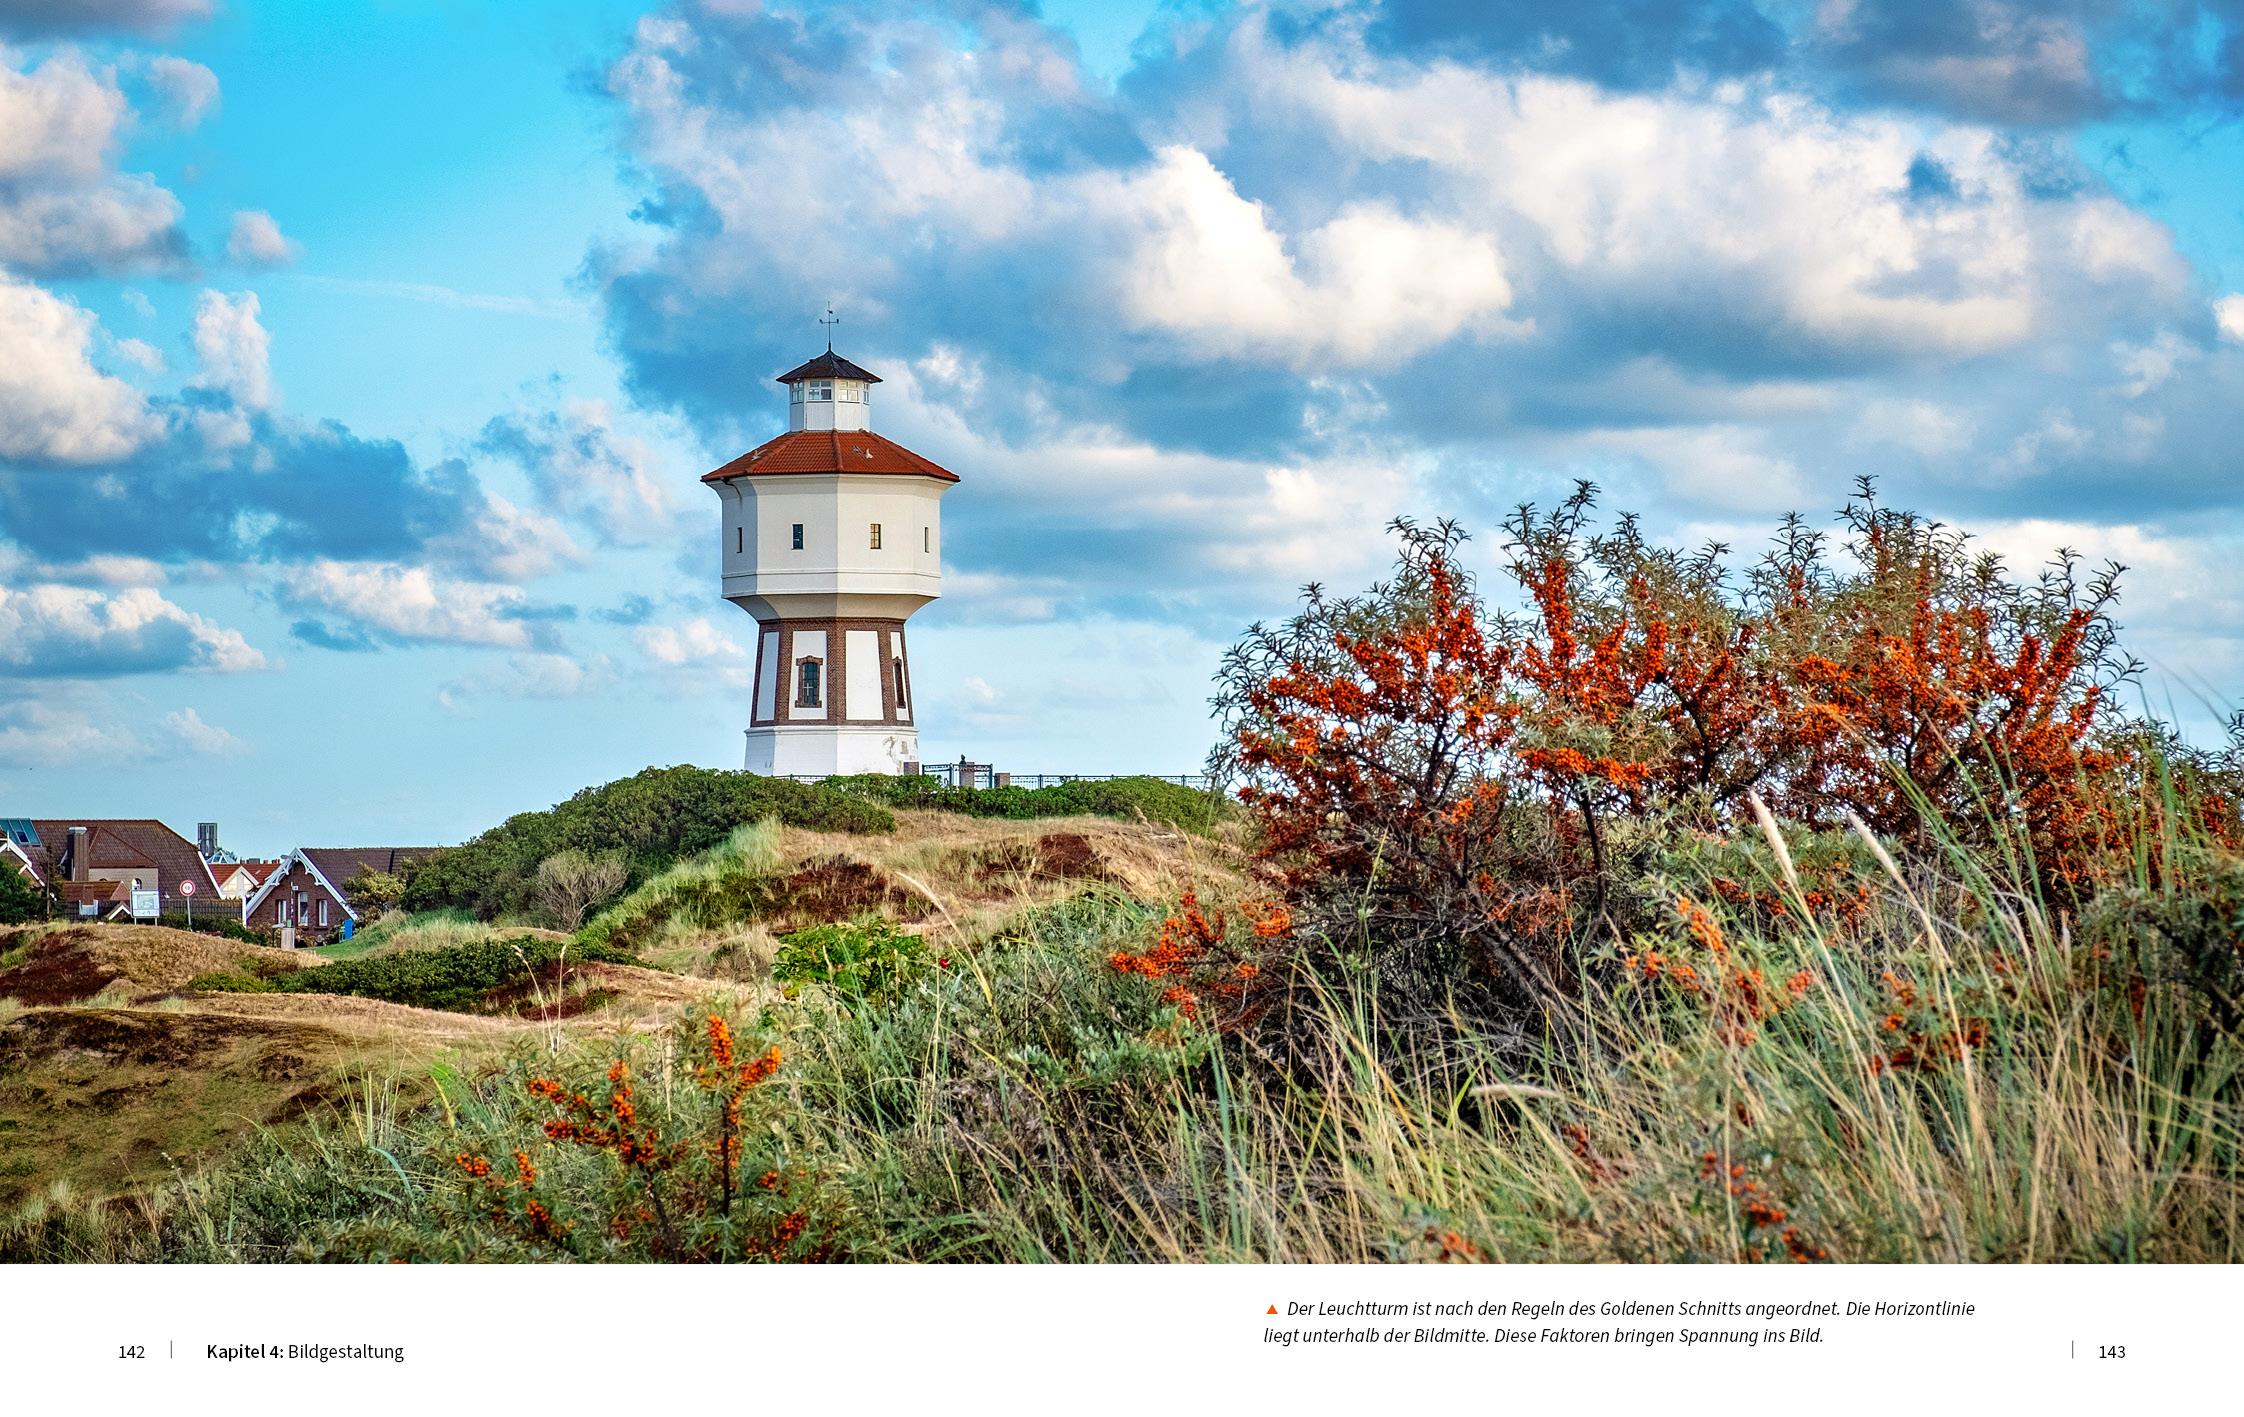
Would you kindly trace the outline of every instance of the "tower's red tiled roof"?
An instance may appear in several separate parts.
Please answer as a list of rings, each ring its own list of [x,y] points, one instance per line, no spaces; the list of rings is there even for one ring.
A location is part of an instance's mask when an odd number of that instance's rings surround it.
[[[743,476],[833,473],[867,473],[932,477],[947,482],[959,481],[957,475],[896,443],[869,431],[803,431],[784,433],[702,477],[704,482],[721,481]]]

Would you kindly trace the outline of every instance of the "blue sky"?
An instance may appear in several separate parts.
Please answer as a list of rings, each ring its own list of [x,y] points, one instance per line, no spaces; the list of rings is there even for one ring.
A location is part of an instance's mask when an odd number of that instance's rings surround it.
[[[2031,569],[2061,544],[2130,564],[2122,610],[2154,694],[2203,730],[2244,669],[2237,450],[2244,442],[2244,3],[2167,0],[1719,0],[1494,7],[1423,0],[1261,4],[514,4],[402,0],[310,6],[217,0],[0,0],[0,812],[216,818],[233,847],[448,840],[652,762],[738,763],[750,621],[715,594],[714,505],[697,475],[783,426],[775,374],[820,346],[816,315],[835,302],[843,351],[884,375],[875,426],[962,473],[947,505],[947,596],[913,621],[923,751],[1032,771],[1191,771],[1208,748],[1207,679],[1227,639],[1313,579],[1353,588],[1378,574],[1390,516],[1461,517],[1490,565],[1500,516],[1589,476],[1669,539],[1756,546],[1787,509],[1825,516],[1861,472]]]

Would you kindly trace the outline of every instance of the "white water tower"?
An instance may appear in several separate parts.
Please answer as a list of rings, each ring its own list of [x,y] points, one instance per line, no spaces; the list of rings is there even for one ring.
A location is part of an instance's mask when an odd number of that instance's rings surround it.
[[[829,350],[777,378],[789,395],[789,430],[703,477],[722,499],[722,594],[757,619],[754,695],[746,748],[747,770],[772,775],[895,773],[919,758],[905,621],[940,594],[940,499],[957,475],[869,430],[870,393],[879,378]]]

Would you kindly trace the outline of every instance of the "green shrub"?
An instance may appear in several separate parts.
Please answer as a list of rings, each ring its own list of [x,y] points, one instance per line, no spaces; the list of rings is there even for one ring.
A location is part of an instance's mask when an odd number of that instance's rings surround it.
[[[592,854],[621,850],[627,862],[626,890],[645,883],[679,860],[718,845],[743,824],[768,819],[790,826],[833,832],[882,833],[894,830],[894,817],[860,795],[754,774],[684,766],[647,769],[632,777],[585,790],[550,809],[518,815],[462,845],[412,864],[401,904],[410,912],[462,907],[485,919],[528,914],[533,909],[539,864],[570,848]]]
[[[229,909],[238,910],[238,902],[213,902],[209,909],[196,911],[191,920],[185,913],[163,915],[152,923],[168,928],[190,931],[245,943],[270,946],[276,942],[276,933],[270,929],[245,926],[236,914],[223,913]]]
[[[719,846],[677,863],[639,887],[587,923],[578,937],[591,944],[635,951],[648,946],[674,920],[709,929],[754,918],[773,902],[776,886],[770,874],[779,860],[777,824],[766,822],[737,827]]]
[[[197,976],[189,980],[184,988],[191,992],[257,993],[275,992],[280,987],[275,979],[241,971],[221,971]]]
[[[46,910],[46,897],[30,878],[8,864],[0,862],[0,925],[25,923],[43,918]]]
[[[1151,777],[1128,777],[1096,781],[1081,780],[1037,788],[1018,787],[974,788],[947,786],[936,778],[862,775],[828,779],[823,786],[890,806],[942,810],[977,817],[1023,820],[1062,816],[1091,815],[1130,819],[1140,817],[1194,831],[1206,831],[1228,815],[1230,808],[1220,795]]]
[[[561,962],[564,950],[573,961],[631,962],[631,955],[605,946],[568,943],[526,937],[399,952],[342,961],[290,975],[275,984],[280,991],[346,995],[458,1012],[477,1012],[492,991],[520,982]]]
[[[773,975],[782,984],[816,983],[851,1001],[890,999],[929,965],[929,952],[920,935],[901,930],[879,916],[864,916],[852,921],[815,926],[783,936],[773,964]]]

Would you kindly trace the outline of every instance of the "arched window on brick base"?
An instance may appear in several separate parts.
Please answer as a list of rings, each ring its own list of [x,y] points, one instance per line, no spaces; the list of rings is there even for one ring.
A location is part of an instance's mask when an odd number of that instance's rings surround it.
[[[823,707],[823,662],[815,657],[807,657],[798,661],[796,690],[794,706],[804,708]]]

